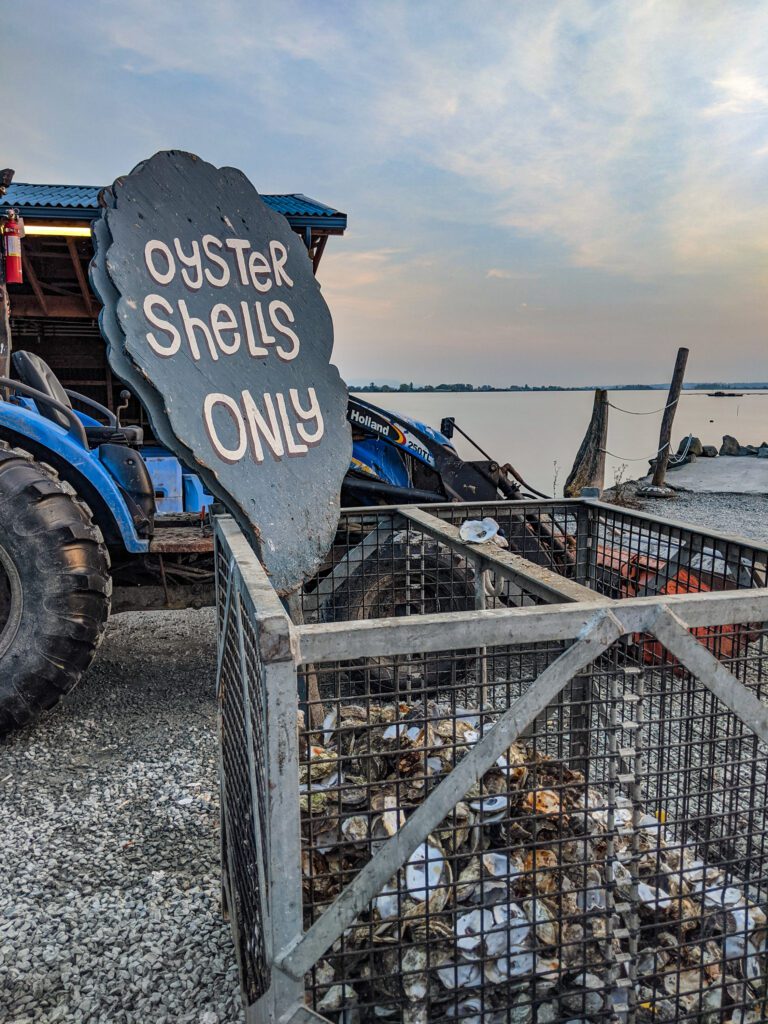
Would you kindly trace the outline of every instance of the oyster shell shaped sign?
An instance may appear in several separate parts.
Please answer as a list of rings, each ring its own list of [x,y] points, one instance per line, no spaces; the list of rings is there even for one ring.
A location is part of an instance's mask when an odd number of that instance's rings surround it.
[[[330,546],[338,519],[340,486],[351,456],[351,436],[346,417],[347,391],[332,363],[333,325],[304,245],[282,216],[269,208],[243,173],[231,168],[218,169],[190,153],[159,152],[113,184],[96,227],[93,279],[104,305],[101,322],[112,370],[138,392],[157,434],[196,472],[255,539],[258,553],[279,593],[289,593],[314,571]]]

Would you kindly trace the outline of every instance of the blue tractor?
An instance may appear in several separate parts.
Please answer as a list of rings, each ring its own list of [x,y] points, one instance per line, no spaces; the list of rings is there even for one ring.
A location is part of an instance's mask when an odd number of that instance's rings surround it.
[[[212,603],[212,541],[206,515],[214,500],[194,473],[165,448],[145,441],[142,427],[121,423],[121,412],[130,398],[126,391],[116,413],[85,394],[66,387],[38,354],[20,349],[12,355],[13,377],[0,377],[0,523],[0,732],[26,724],[70,690],[87,668],[102,637],[111,610],[199,606]],[[499,498],[498,478],[510,497],[515,494],[497,467],[460,461],[447,437],[423,424],[388,412],[352,397],[347,411],[354,437],[352,462],[343,485],[342,500],[346,506]],[[341,608],[336,594],[334,616],[355,617],[354,607]]]
[[[89,664],[103,634],[111,608],[158,607],[152,564],[160,566],[161,605],[176,607],[210,603],[210,566],[211,540],[202,517],[213,500],[195,476],[168,451],[154,444],[143,445],[143,428],[121,424],[119,416],[87,396],[65,388],[44,361],[35,353],[17,350],[12,357],[14,378],[0,378],[5,397],[0,403],[0,732],[27,723],[69,691]],[[122,599],[113,602],[113,577],[121,583]],[[90,413],[74,409],[73,404],[87,406]]]
[[[98,188],[16,184],[0,199],[0,214],[11,206],[25,218],[25,282],[9,287],[14,354],[8,359],[0,338],[0,733],[31,721],[71,689],[88,666],[103,635],[110,611],[203,606],[213,601],[212,537],[207,513],[213,502],[196,473],[155,441],[145,409],[111,375],[98,325],[98,303],[88,286],[87,269],[91,255],[90,222],[98,213]],[[453,420],[444,420],[440,432],[408,418],[386,412],[356,397],[350,397],[348,414],[353,436],[353,458],[342,489],[342,503],[347,506],[515,498],[520,490],[509,469],[486,457],[472,464],[459,459],[452,443]],[[301,195],[263,197],[284,214],[304,242],[316,269],[329,235],[343,233],[346,216]],[[355,597],[336,594],[329,614],[347,617],[371,613],[353,607]]]

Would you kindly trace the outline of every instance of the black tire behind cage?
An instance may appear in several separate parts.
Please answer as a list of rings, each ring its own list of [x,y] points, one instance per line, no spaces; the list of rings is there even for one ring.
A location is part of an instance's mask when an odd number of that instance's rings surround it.
[[[474,608],[475,574],[466,559],[434,540],[404,531],[396,534],[358,564],[327,599],[321,610],[321,621],[336,622],[460,611]],[[360,659],[350,666],[350,677],[357,689],[364,688],[373,692],[430,691],[464,682],[473,666],[471,652],[451,650],[387,658]]]
[[[51,468],[34,461],[31,456],[0,441],[0,734],[26,724],[57,703],[78,681],[91,661],[105,629],[110,610],[111,586],[109,554],[88,507]]]

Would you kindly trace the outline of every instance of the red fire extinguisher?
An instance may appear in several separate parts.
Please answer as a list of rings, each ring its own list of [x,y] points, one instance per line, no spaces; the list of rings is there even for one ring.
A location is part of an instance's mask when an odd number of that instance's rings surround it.
[[[24,234],[24,228],[23,223],[14,210],[10,210],[2,223],[3,251],[5,270],[5,279],[7,284],[19,284],[23,283],[21,241]]]

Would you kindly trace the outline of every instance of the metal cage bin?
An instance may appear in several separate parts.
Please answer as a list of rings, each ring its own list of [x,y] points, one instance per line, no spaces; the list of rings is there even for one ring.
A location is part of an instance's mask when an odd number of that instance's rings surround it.
[[[217,521],[223,890],[237,948],[247,1020],[494,1024],[518,1022],[756,1022],[768,1019],[767,717],[765,702],[768,549],[598,503],[573,501],[356,510],[343,514],[333,550],[288,616],[242,533],[226,516]],[[493,516],[503,529],[509,547],[462,542],[459,525],[472,516]]]

